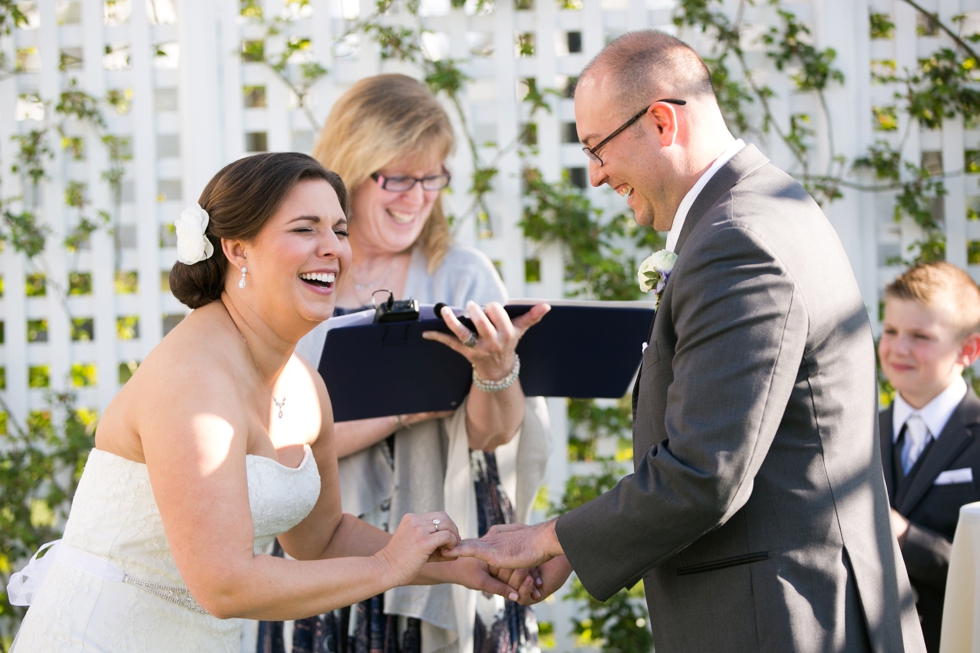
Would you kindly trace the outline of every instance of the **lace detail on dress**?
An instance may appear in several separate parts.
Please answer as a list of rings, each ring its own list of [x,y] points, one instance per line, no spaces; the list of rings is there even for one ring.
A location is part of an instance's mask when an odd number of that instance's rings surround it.
[[[254,550],[256,554],[266,549],[276,536],[292,528],[308,515],[318,500],[320,491],[320,477],[310,447],[306,446],[303,460],[297,468],[287,467],[270,458],[252,455],[246,456],[250,507],[253,521],[255,538]]]
[[[221,620],[190,607],[191,597],[174,563],[144,465],[95,448],[91,453],[74,498],[63,540],[64,544],[112,563],[131,579],[127,582],[104,580],[55,559],[20,628],[12,653],[90,650],[207,653],[218,651],[237,653],[240,647],[241,619]],[[320,474],[308,446],[302,463],[294,470],[266,457],[246,456],[248,492],[254,527],[256,551],[307,516],[319,497]]]

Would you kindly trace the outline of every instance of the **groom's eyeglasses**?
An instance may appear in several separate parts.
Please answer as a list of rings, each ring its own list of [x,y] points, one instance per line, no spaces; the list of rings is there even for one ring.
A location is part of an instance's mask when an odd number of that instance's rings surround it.
[[[603,160],[598,156],[598,151],[615,137],[633,124],[638,120],[655,104],[660,102],[664,102],[682,106],[686,104],[686,101],[675,99],[662,99],[655,102],[639,112],[595,146],[591,148],[587,147],[582,147],[583,152],[600,168],[603,164]]]

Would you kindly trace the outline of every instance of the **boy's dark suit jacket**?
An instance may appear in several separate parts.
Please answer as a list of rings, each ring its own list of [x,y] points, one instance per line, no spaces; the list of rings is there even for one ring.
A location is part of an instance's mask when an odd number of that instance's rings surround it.
[[[918,595],[917,607],[920,615],[927,648],[930,653],[938,652],[946,581],[952,542],[961,505],[980,500],[980,400],[971,388],[947,423],[938,439],[931,444],[904,482],[900,484],[894,467],[893,408],[880,412],[880,432],[884,474],[891,506],[911,522],[902,552],[911,582]],[[934,485],[941,472],[972,467],[974,482]]]

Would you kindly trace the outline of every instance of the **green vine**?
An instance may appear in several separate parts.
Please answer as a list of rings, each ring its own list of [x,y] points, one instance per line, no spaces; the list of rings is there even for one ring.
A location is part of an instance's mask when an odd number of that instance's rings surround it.
[[[58,539],[89,452],[94,445],[95,413],[76,408],[76,397],[71,393],[50,393],[46,394],[46,408],[32,412],[23,425],[12,418],[8,407],[0,393],[0,447],[4,452],[0,464],[0,557],[0,651],[10,650],[13,636],[26,609],[10,605],[6,593],[6,584],[14,565],[26,560],[44,543]]]
[[[71,79],[66,90],[60,94],[56,103],[41,102],[46,116],[53,112],[54,121],[46,121],[41,127],[11,136],[18,148],[10,168],[11,173],[21,176],[30,190],[28,207],[16,212],[9,207],[17,203],[23,204],[24,196],[5,198],[0,203],[5,208],[0,223],[0,242],[6,242],[37,265],[44,266],[39,257],[44,251],[50,231],[39,219],[41,184],[50,178],[46,166],[55,154],[49,143],[52,129],[58,134],[63,149],[77,161],[84,156],[83,140],[66,132],[65,124],[70,118],[91,124],[108,152],[109,166],[102,174],[112,193],[114,212],[118,217],[121,206],[121,192],[126,162],[131,158],[127,152],[128,140],[108,133],[106,121],[99,108],[97,99],[79,89],[76,80]],[[70,249],[77,249],[95,231],[109,223],[109,212],[99,211],[96,218],[89,218],[82,212],[88,205],[84,197],[84,186],[77,182],[69,182],[65,197],[66,206],[80,210],[78,223],[64,238],[62,243]]]
[[[456,226],[474,216],[489,224],[491,211],[485,197],[492,191],[500,159],[517,149],[534,125],[528,124],[513,142],[498,149],[492,160],[486,163],[481,157],[479,147],[469,130],[460,94],[469,78],[460,66],[461,62],[450,59],[433,59],[427,56],[422,45],[422,35],[428,32],[419,13],[419,2],[410,0],[403,7],[417,20],[415,25],[389,25],[384,20],[396,4],[391,0],[376,0],[374,12],[365,18],[348,22],[347,28],[333,39],[333,47],[339,46],[355,36],[370,39],[378,46],[381,59],[402,61],[416,65],[433,94],[444,94],[455,109],[467,143],[473,169],[470,192],[473,202],[461,217],[449,216]],[[284,33],[297,18],[299,9],[308,5],[308,0],[288,0],[283,14],[271,18],[264,16],[256,0],[242,0],[241,11],[243,16],[264,29],[263,39],[245,43],[241,54],[243,61],[262,63],[294,93],[310,124],[315,131],[321,127],[310,109],[311,91],[316,82],[330,72],[323,67],[309,62],[302,64],[302,85],[294,82],[296,74],[291,65],[294,55],[307,49],[310,41],[296,38],[288,40],[284,52],[275,56],[268,54],[265,45],[266,39]],[[532,84],[525,99],[532,117],[539,110],[551,111],[546,98],[558,93],[552,89],[539,90]],[[492,1],[478,0],[476,13],[492,9]],[[452,0],[453,8],[462,8],[465,0]]]
[[[521,225],[527,238],[542,244],[560,244],[565,250],[565,280],[573,284],[570,295],[605,300],[637,300],[642,296],[636,280],[637,263],[633,255],[625,256],[623,244],[630,243],[633,249],[643,251],[653,244],[649,240],[651,231],[637,228],[631,216],[620,214],[609,220],[602,220],[603,212],[592,205],[586,195],[571,185],[567,179],[554,183],[545,182],[537,168],[525,168],[526,201]]]
[[[57,245],[75,254],[97,231],[118,222],[121,211],[122,189],[128,158],[128,140],[111,134],[101,108],[103,102],[119,111],[125,109],[126,94],[111,90],[103,101],[83,92],[73,78],[56,98],[24,97],[44,112],[41,123],[11,137],[17,147],[9,165],[10,173],[20,178],[23,194],[0,198],[0,243],[25,256],[28,264],[28,295],[54,294],[73,327],[73,335],[91,332],[91,321],[72,318],[68,296],[91,292],[91,274],[76,271],[77,259],[69,267],[68,279],[55,279],[48,271],[45,254],[52,245],[50,236],[57,235]],[[8,650],[24,610],[10,606],[4,590],[13,565],[20,564],[43,543],[58,538],[93,437],[97,417],[94,411],[77,408],[74,393],[45,391],[45,409],[31,412],[24,423],[17,422],[0,392],[0,449],[5,453],[0,461],[0,628],[0,651]],[[90,126],[98,142],[107,149],[108,166],[100,175],[110,188],[112,207],[96,210],[88,198],[84,182],[66,180],[63,202],[74,216],[73,225],[62,234],[55,234],[43,221],[42,192],[52,176],[48,169],[55,156],[55,138],[68,157],[78,161],[85,157],[85,138],[68,133],[69,121]],[[28,24],[18,2],[0,0],[0,37],[9,38],[13,28]],[[46,366],[28,369],[29,388],[48,388],[52,383]],[[92,385],[92,366],[74,364],[70,376],[74,385]],[[28,340],[47,334],[47,319],[29,321]],[[0,78],[22,73],[0,58]],[[118,229],[114,229],[117,270],[121,251]],[[0,368],[0,391],[6,388],[6,371]],[[75,328],[83,322],[88,330]]]
[[[574,578],[571,590],[566,599],[580,602],[583,606],[584,618],[573,620],[573,632],[585,646],[595,646],[608,653],[637,653],[653,651],[653,637],[646,624],[648,617],[645,605],[642,584],[637,584],[630,590],[622,590],[605,602],[599,601],[587,593],[579,578]],[[549,508],[549,516],[555,516],[576,508],[612,489],[622,476],[622,468],[606,460],[599,474],[586,476],[572,476],[566,483],[564,497],[560,503]],[[621,419],[610,415],[614,421]],[[616,425],[620,428],[626,425]]]
[[[744,45],[744,10],[764,0],[740,0],[732,17],[722,10],[722,0],[680,0],[673,17],[676,26],[709,33],[714,47],[705,56],[724,116],[736,131],[780,139],[796,161],[792,171],[821,204],[841,198],[844,189],[895,194],[894,220],[910,220],[922,229],[923,237],[909,250],[913,260],[944,258],[946,241],[932,205],[946,193],[944,180],[965,171],[937,171],[920,162],[904,161],[894,141],[880,138],[863,156],[850,160],[837,152],[825,92],[845,81],[833,49],[813,46],[810,28],[779,0],[766,0],[779,20],[758,41],[777,70],[790,75],[795,92],[815,95],[820,116],[799,113],[778,121],[770,105],[776,92],[752,75]],[[529,79],[523,103],[527,122],[513,142],[500,144],[477,143],[467,122],[462,97],[469,79],[460,60],[429,58],[422,43],[427,31],[419,0],[375,0],[370,15],[350,22],[330,46],[340,51],[358,42],[375,43],[382,59],[413,64],[434,93],[446,98],[458,117],[472,165],[469,208],[453,219],[454,229],[474,218],[485,236],[492,232],[493,210],[490,198],[505,156],[521,156],[523,204],[521,225],[530,244],[561,248],[570,296],[627,301],[641,297],[635,280],[636,252],[643,255],[664,245],[660,234],[637,227],[629,214],[606,215],[566,178],[547,182],[535,162],[536,115],[550,111],[558,92]],[[72,82],[55,102],[42,102],[50,121],[16,136],[17,153],[9,166],[23,181],[25,196],[0,199],[0,238],[40,267],[50,231],[38,220],[40,189],[47,180],[55,135],[68,156],[83,158],[86,142],[63,129],[67,118],[91,125],[110,162],[101,179],[110,186],[113,207],[95,211],[84,184],[68,182],[64,202],[77,215],[74,228],[60,239],[65,248],[77,251],[96,230],[118,222],[128,143],[109,133],[99,108],[103,103],[125,113],[129,98],[112,90],[102,101],[85,94]],[[939,129],[944,121],[960,115],[972,122],[980,118],[980,91],[976,91],[978,58],[971,45],[980,39],[955,29],[911,0],[905,0],[955,43],[925,58],[913,70],[876,72],[875,82],[896,84],[895,106],[875,108],[873,118],[886,133],[905,123],[906,133],[893,135],[903,144],[911,128]],[[312,9],[309,0],[284,0],[281,15],[266,17],[258,0],[241,0],[241,16],[262,28],[260,38],[242,43],[241,60],[263,64],[287,89],[315,132],[321,127],[313,112],[314,87],[330,72],[313,58],[311,39],[295,36],[290,26]],[[568,480],[562,502],[551,510],[570,510],[614,485],[625,470],[616,462],[628,459],[631,418],[628,399],[617,402],[569,401],[571,460],[601,462],[598,475],[575,475]],[[584,605],[572,628],[581,641],[608,651],[637,652],[653,650],[640,586],[602,603],[590,599],[576,580],[569,597]],[[0,35],[27,21],[15,0],[0,0]],[[822,117],[829,155],[825,170],[814,170],[811,161],[817,135],[812,124]],[[895,25],[887,14],[870,14],[871,38],[894,38]],[[451,0],[451,7],[485,14],[494,11],[494,0]],[[519,57],[535,51],[533,33],[518,33],[513,45]],[[0,549],[8,563],[35,546],[28,534],[21,536],[20,549]],[[3,505],[19,512],[35,498],[23,494],[3,496]],[[14,429],[15,437],[40,433],[42,421]],[[557,0],[561,11],[581,10],[581,1]],[[966,170],[978,169],[978,154],[967,155]],[[52,512],[72,488],[46,502]],[[515,0],[517,12],[534,8],[531,0]],[[0,60],[0,76],[19,73]],[[71,468],[74,453],[53,457]],[[84,423],[66,412],[65,425]],[[17,524],[32,523],[30,517],[17,513]],[[68,451],[49,441],[46,451]],[[598,445],[613,441],[616,454]],[[10,481],[0,468],[0,488]],[[53,406],[71,406],[57,398]],[[542,623],[542,633],[554,626]]]
[[[911,259],[900,261],[907,264],[922,260],[933,260],[945,256],[945,239],[940,222],[932,216],[933,201],[945,194],[942,180],[965,171],[932,172],[913,162],[901,162],[900,149],[884,139],[876,142],[865,155],[852,161],[837,153],[825,93],[831,85],[844,83],[844,75],[833,65],[837,54],[832,48],[820,49],[812,45],[809,28],[782,6],[782,0],[767,0],[779,17],[782,25],[770,28],[759,40],[779,71],[796,70],[791,76],[797,92],[815,94],[825,119],[829,157],[828,169],[819,175],[812,172],[808,161],[815,133],[811,126],[812,117],[803,113],[790,116],[788,126],[779,125],[771,109],[772,88],[755,83],[742,46],[742,12],[754,0],[741,0],[733,20],[721,8],[721,0],[681,0],[674,17],[675,25],[711,33],[714,38],[714,51],[706,58],[725,118],[742,132],[773,133],[790,149],[798,166],[797,177],[819,202],[824,203],[840,198],[844,187],[869,192],[896,192],[895,218],[898,223],[907,217],[923,229],[923,238],[910,246]],[[875,83],[899,83],[905,90],[895,95],[898,107],[875,107],[873,118],[885,132],[897,130],[899,114],[909,115],[907,130],[920,125],[928,129],[940,129],[943,121],[961,115],[969,121],[980,117],[980,98],[977,54],[970,44],[980,41],[980,35],[963,36],[913,0],[903,0],[953,40],[956,48],[944,48],[920,61],[913,71],[873,73]],[[887,14],[870,13],[870,36],[875,39],[893,39],[895,26]],[[757,129],[747,117],[746,105],[757,103],[764,114]],[[868,169],[878,183],[869,185],[854,175]],[[733,74],[728,65],[730,59],[738,63],[739,75]],[[963,15],[952,19],[962,26]]]

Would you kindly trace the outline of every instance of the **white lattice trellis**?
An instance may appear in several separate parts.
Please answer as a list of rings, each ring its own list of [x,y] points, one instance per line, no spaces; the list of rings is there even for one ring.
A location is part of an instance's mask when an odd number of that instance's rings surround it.
[[[31,21],[0,40],[7,62],[24,62],[26,72],[0,78],[0,188],[5,199],[26,193],[19,176],[9,172],[18,152],[12,137],[39,127],[45,118],[30,97],[52,103],[73,77],[87,93],[100,98],[113,89],[132,99],[128,113],[107,112],[109,132],[130,139],[132,160],[127,164],[117,233],[95,232],[88,247],[73,255],[56,245],[77,219],[77,211],[65,205],[64,195],[70,181],[81,182],[95,208],[112,207],[110,188],[101,177],[110,158],[86,123],[68,122],[67,133],[85,138],[85,159],[77,162],[54,142],[40,196],[40,214],[51,231],[49,248],[33,263],[7,245],[0,254],[3,396],[15,420],[44,405],[42,388],[30,385],[46,368],[51,388],[67,387],[73,364],[93,365],[95,382],[77,388],[80,404],[102,411],[119,389],[123,367],[140,360],[187,311],[166,289],[165,277],[176,256],[167,226],[223,164],[257,149],[308,151],[333,101],[357,79],[380,72],[420,72],[407,63],[380,59],[378,46],[363,35],[337,42],[354,20],[368,16],[377,8],[373,1],[311,0],[307,3],[273,0],[258,3],[266,16],[292,15],[281,34],[264,40],[267,54],[281,52],[288,37],[308,37],[310,57],[330,71],[312,87],[311,121],[284,84],[264,63],[242,61],[242,42],[264,38],[264,29],[243,17],[239,0],[128,0],[41,1],[21,3]],[[872,107],[894,104],[895,87],[871,84],[871,69],[882,61],[894,61],[897,69],[914,68],[917,59],[953,42],[944,35],[918,35],[919,15],[905,0],[784,0],[783,7],[810,25],[817,47],[833,47],[846,81],[827,92],[830,122],[823,118],[813,94],[799,94],[758,47],[752,52],[752,28],[777,23],[774,6],[727,0],[721,3],[730,16],[742,11],[749,66],[777,92],[772,102],[776,120],[784,125],[795,112],[814,117],[817,169],[828,165],[828,129],[832,127],[835,151],[853,160],[878,138],[892,139],[909,162],[928,160],[949,173],[964,170],[965,152],[980,150],[980,130],[957,117],[935,131],[912,128],[903,144],[904,116],[894,134],[873,131]],[[535,0],[527,10],[503,0],[485,13],[450,8],[448,0],[431,0],[422,6],[429,55],[458,59],[471,80],[461,94],[465,119],[478,143],[511,144],[529,117],[518,96],[521,80],[534,79],[538,87],[563,89],[610,38],[633,28],[656,27],[673,31],[674,0],[584,0],[580,9],[562,9],[552,0]],[[481,248],[498,263],[511,296],[560,297],[563,292],[562,252],[528,243],[518,225],[521,215],[520,158],[513,152],[500,158],[489,227],[468,215],[457,227],[457,240]],[[920,236],[916,226],[891,220],[893,193],[873,194],[846,189],[844,198],[825,207],[855,267],[873,322],[881,286],[899,270],[884,263]],[[573,179],[583,181],[586,161],[575,141],[572,100],[552,98],[552,113],[538,115],[536,164],[550,182],[569,169]],[[949,260],[980,279],[980,266],[968,263],[968,245],[980,241],[980,222],[968,219],[968,209],[980,210],[977,174],[952,174],[944,181],[948,192],[941,207]],[[562,400],[551,400],[556,450],[548,471],[548,485],[553,496],[580,464],[569,465],[564,454],[568,429]],[[450,164],[456,180],[448,200],[450,212],[463,217],[470,202],[465,190],[473,165],[462,141]],[[976,31],[980,0],[921,0],[950,25],[955,15],[966,14],[965,32]],[[557,601],[541,611],[557,625],[559,650],[572,649],[566,626],[571,606]],[[760,144],[776,164],[792,171],[795,163],[787,147],[775,138],[745,135]],[[895,24],[894,39],[871,40],[868,16],[872,11],[889,15]],[[90,274],[91,292],[62,298],[54,286],[66,287],[71,272]],[[626,208],[608,189],[588,189],[590,199],[616,213]],[[45,296],[30,296],[25,289],[29,275],[46,273],[50,284]],[[391,25],[417,25],[398,3],[382,20]],[[704,54],[710,51],[711,34],[680,33]],[[540,281],[525,282],[526,258],[540,259]],[[131,275],[117,283],[117,272],[136,274],[136,292],[119,293]],[[515,44],[519,37],[534,42],[534,55],[520,56]],[[485,162],[494,157],[497,147],[480,147]],[[91,320],[84,329],[73,328],[71,318]],[[39,321],[46,321],[45,336],[37,337]],[[85,330],[91,339],[76,339]]]

